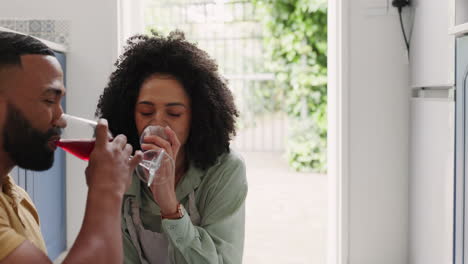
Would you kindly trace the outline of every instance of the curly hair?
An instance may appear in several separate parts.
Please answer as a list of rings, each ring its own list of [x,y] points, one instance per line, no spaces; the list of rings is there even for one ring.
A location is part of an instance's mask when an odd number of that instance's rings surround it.
[[[184,147],[187,161],[193,162],[197,168],[206,169],[215,164],[221,154],[229,152],[230,140],[235,134],[235,125],[238,114],[231,91],[227,88],[227,81],[219,75],[217,63],[205,52],[185,39],[184,33],[176,30],[165,37],[153,32],[151,36],[137,35],[130,38],[124,51],[115,64],[117,68],[111,75],[107,86],[100,97],[95,116],[108,119],[110,131],[114,134],[124,134],[134,149],[140,149],[139,139],[134,116],[134,110],[141,86],[146,79],[156,73],[170,75],[180,82],[191,100],[192,116],[189,135]]]

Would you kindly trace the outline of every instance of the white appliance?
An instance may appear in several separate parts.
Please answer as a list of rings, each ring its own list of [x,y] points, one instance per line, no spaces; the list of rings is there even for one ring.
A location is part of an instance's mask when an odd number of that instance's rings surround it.
[[[434,88],[430,89],[417,90],[411,100],[410,167],[409,195],[410,199],[409,210],[410,221],[409,226],[409,264],[451,264],[453,257],[453,228],[454,144],[454,114],[455,106],[453,98],[453,89]]]
[[[466,192],[468,189],[466,178],[468,175],[468,150],[467,146],[468,140],[468,118],[467,90],[468,66],[468,36],[459,36],[456,41],[456,120],[455,127],[456,131],[455,142],[455,177],[454,181],[455,191],[454,200],[455,204],[454,209],[454,264],[459,264],[468,263],[468,242],[467,244],[468,234],[466,230],[468,222],[468,207]]]

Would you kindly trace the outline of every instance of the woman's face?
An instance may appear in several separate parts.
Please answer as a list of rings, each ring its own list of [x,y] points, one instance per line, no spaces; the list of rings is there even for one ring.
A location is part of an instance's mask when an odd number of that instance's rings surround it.
[[[134,115],[139,136],[143,132],[144,128],[151,125],[169,126],[176,134],[183,148],[189,135],[191,118],[191,104],[189,96],[186,93],[181,83],[173,77],[169,75],[155,74],[146,79],[142,85],[137,100]]]

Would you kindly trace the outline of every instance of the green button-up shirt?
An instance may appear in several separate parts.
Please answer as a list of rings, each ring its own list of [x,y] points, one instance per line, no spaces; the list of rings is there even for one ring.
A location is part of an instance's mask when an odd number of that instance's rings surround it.
[[[150,190],[134,175],[132,183],[125,196],[134,196],[140,207],[141,218],[144,228],[155,232],[164,233],[168,236],[170,258],[177,264],[191,263],[195,264],[208,263],[206,264],[242,263],[245,219],[245,201],[247,193],[247,185],[245,167],[243,160],[239,155],[232,151],[227,154],[223,154],[215,165],[206,170],[199,170],[191,164],[187,172],[176,187],[176,198],[188,209],[188,195],[195,190],[195,199],[197,208],[201,217],[201,222],[199,226],[194,226],[188,216],[175,220],[161,219],[159,206],[155,203]],[[125,259],[123,263],[140,263],[137,250],[131,240],[124,217],[122,217],[123,245]]]

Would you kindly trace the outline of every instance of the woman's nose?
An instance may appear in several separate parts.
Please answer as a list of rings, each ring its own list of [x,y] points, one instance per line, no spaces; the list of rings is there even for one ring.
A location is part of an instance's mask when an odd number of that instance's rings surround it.
[[[158,114],[153,117],[148,124],[148,126],[151,125],[156,125],[164,127],[168,125],[167,121],[165,119],[161,114]]]

